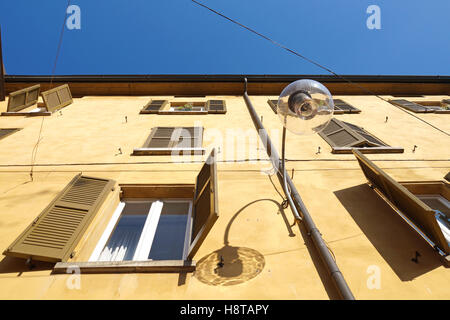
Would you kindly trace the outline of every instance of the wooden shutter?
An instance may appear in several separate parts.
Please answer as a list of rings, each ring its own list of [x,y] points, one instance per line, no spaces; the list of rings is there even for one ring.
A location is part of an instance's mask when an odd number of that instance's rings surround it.
[[[442,250],[447,253],[450,253],[449,246],[436,220],[434,211],[404,187],[393,179],[357,150],[352,150],[364,174],[368,181],[377,189],[381,192],[386,199],[404,215],[420,230],[428,237]]]
[[[448,172],[446,176],[445,175],[444,179],[450,182],[450,172]]]
[[[401,107],[410,111],[417,113],[433,112],[433,110],[430,110],[424,106],[404,99],[395,99],[393,100],[389,100],[389,102],[393,104]]]
[[[395,152],[402,153],[405,149],[396,147],[391,147],[365,130],[363,128],[347,122],[341,121],[333,117],[329,123],[319,134],[322,138],[330,144],[333,153],[351,153],[352,149],[356,148],[364,152],[371,153],[376,153],[387,152],[391,153]]]
[[[340,99],[334,99],[333,101],[335,106],[334,110],[334,114],[354,113],[359,113],[362,111]]]
[[[218,195],[217,180],[216,151],[214,148],[197,176],[194,202],[194,206],[191,235],[191,239],[188,256],[188,260],[192,259],[205,239],[211,229],[218,218]]]
[[[18,238],[5,250],[4,255],[22,258],[30,258],[36,260],[52,262],[67,261],[70,257],[75,247],[97,212],[99,208],[109,193],[114,188],[115,181],[111,180],[84,176],[80,174],[73,178],[73,179],[64,189]]]
[[[48,112],[54,112],[72,103],[73,101],[71,93],[68,84],[63,85],[49,90],[42,93],[43,100],[46,108]]]
[[[277,114],[277,106],[278,100],[276,100],[268,99],[267,102],[275,114]]]
[[[226,107],[225,100],[208,100],[206,106],[207,111],[208,109],[208,113],[226,114]]]
[[[142,109],[140,113],[143,114],[158,114],[160,110],[162,110],[169,102],[166,100],[150,100]]]
[[[10,112],[16,112],[26,108],[37,103],[39,96],[40,88],[40,84],[26,88],[10,93],[8,102],[7,111]]]

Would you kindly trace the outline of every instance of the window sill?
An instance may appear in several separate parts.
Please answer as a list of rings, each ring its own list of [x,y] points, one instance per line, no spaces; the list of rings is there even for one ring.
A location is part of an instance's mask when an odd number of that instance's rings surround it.
[[[176,156],[189,155],[202,155],[206,152],[204,148],[138,148],[133,150],[133,155],[172,155]]]
[[[176,110],[172,111],[168,110],[163,110],[158,112],[161,115],[204,115],[208,114],[208,111],[188,111]]]
[[[353,150],[357,150],[364,154],[379,153],[402,153],[404,152],[404,148],[398,147],[373,147],[363,148],[335,147],[331,150],[333,154],[351,154]]]
[[[58,262],[53,269],[53,273],[60,274],[73,273],[73,270],[79,270],[81,274],[94,273],[170,273],[191,272],[195,271],[196,265],[196,261],[170,260],[159,260],[157,261],[154,260],[150,261],[136,261],[90,262]]]

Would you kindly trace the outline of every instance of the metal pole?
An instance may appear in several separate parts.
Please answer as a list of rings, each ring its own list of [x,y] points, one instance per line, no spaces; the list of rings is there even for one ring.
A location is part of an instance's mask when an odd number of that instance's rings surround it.
[[[1,26],[0,29],[0,101],[4,101],[5,99],[5,92],[4,75],[4,70],[2,54],[2,49],[1,30]]]
[[[341,297],[346,300],[353,300],[355,299],[350,289],[337,265],[332,256],[320,233],[310,215],[290,177],[285,173],[284,175],[277,169],[278,173],[277,175],[282,185],[285,178],[291,193],[294,199],[294,205],[302,214],[302,220],[321,258]],[[279,168],[280,164],[280,158],[257,114],[248,96],[247,91],[244,91],[244,99],[254,124],[258,131],[260,137],[264,143],[268,155],[271,159],[274,167]],[[286,197],[288,198],[288,192],[285,190]],[[246,78],[244,82],[248,82]]]

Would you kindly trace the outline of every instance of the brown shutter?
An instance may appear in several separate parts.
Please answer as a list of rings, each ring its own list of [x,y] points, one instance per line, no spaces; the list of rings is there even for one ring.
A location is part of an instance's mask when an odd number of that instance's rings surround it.
[[[370,183],[382,193],[384,197],[404,215],[420,230],[428,237],[442,250],[447,253],[450,253],[449,246],[436,220],[434,211],[404,187],[389,176],[361,153],[357,150],[352,150],[355,155],[364,174]]]
[[[19,131],[21,129],[15,128],[12,128],[8,129],[0,129],[0,140],[14,133],[15,132]]]
[[[143,146],[143,148],[168,148],[170,147],[175,128],[173,127],[155,127],[157,128],[153,128],[149,136]]]
[[[52,112],[56,111],[72,103],[73,101],[71,93],[68,84],[63,85],[52,89],[42,93],[43,100],[47,111]]]
[[[218,218],[218,196],[217,181],[216,152],[214,148],[197,176],[195,196],[194,199],[194,206],[190,245],[188,257],[188,261],[192,259],[205,239],[211,229]]]
[[[334,112],[335,114],[352,113],[359,113],[362,111],[340,99],[334,99],[333,102],[334,102],[335,108]]]
[[[268,99],[267,102],[275,114],[277,114],[277,106],[278,100],[274,100]]]
[[[356,134],[348,127],[342,122],[336,119],[337,118],[332,118],[329,123],[319,134],[322,138],[328,142],[332,147],[350,147],[362,142],[364,142],[362,138]]]
[[[394,153],[392,152],[401,153],[405,150],[404,149],[390,146],[363,129],[363,128],[347,122],[341,121],[335,118],[332,118],[327,126],[318,134],[331,145],[333,153],[350,153],[354,147],[364,152],[377,153],[385,152]]]
[[[166,100],[150,100],[142,109],[140,113],[143,114],[156,114],[166,106],[169,102]]]
[[[446,176],[445,175],[444,179],[450,182],[450,172],[448,172]]]
[[[419,104],[403,99],[395,99],[393,100],[389,100],[390,103],[396,105],[413,112],[418,113],[423,113],[431,111],[429,110],[425,107]]]
[[[97,212],[99,208],[109,193],[114,188],[115,181],[111,180],[83,176],[79,173],[65,188],[17,239],[5,250],[4,255],[52,262],[67,261],[70,257],[75,247]]]
[[[226,114],[226,107],[225,100],[208,100],[206,106],[207,111],[208,109],[208,113]]]
[[[39,95],[40,89],[40,84],[26,88],[10,93],[8,102],[7,111],[10,112],[16,112],[28,107],[37,103]]]

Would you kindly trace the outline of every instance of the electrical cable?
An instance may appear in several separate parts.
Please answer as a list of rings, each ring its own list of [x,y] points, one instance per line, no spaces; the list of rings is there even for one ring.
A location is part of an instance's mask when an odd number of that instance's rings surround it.
[[[55,59],[50,80],[50,84],[49,88],[52,89],[53,81],[55,74],[56,68],[61,47],[65,28],[65,24],[67,19],[67,9],[70,5],[71,0],[68,0],[65,12],[65,16],[64,19],[60,33],[58,45]],[[31,158],[31,166],[29,176],[30,174],[31,181],[33,181],[33,176],[34,166],[36,159],[39,145],[43,138],[41,137],[43,129],[44,122],[45,116],[42,116],[42,118],[40,128],[38,135],[38,138],[33,148]]]
[[[330,73],[336,77],[350,84],[371,95],[372,95],[410,115],[432,127],[437,130],[449,136],[450,134],[419,117],[398,106],[392,104],[386,99],[375,93],[371,90],[357,84],[336,73],[330,69],[307,57],[301,54],[294,50],[289,48],[278,42],[233,19],[195,0],[190,0],[200,6],[206,9],[247,30],[266,40],[290,53],[295,55],[316,66]]]

